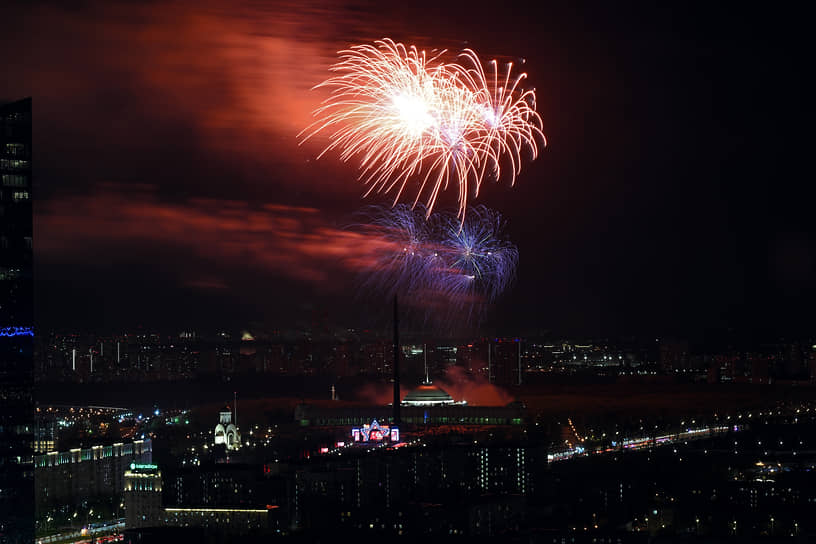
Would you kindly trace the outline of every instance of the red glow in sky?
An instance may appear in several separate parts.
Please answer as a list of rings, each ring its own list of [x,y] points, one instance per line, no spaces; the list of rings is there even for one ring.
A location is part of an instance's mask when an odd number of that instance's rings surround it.
[[[159,201],[155,188],[143,188],[139,191],[127,190],[122,186],[107,185],[91,196],[68,197],[44,203],[38,214],[37,228],[48,235],[38,237],[37,250],[51,260],[66,257],[93,259],[122,247],[156,247],[171,250],[188,261],[186,266],[174,260],[182,285],[206,289],[231,287],[227,280],[217,275],[217,263],[225,262],[266,272],[272,276],[312,282],[332,291],[332,275],[339,271],[358,272],[371,265],[377,252],[384,250],[387,243],[378,237],[340,229],[327,225],[317,209],[302,207],[289,207],[277,204],[251,206],[248,202],[193,198],[176,204]]]

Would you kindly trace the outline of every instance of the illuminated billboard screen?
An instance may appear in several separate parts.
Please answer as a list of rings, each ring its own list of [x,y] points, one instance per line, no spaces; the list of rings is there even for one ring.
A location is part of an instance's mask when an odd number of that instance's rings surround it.
[[[381,425],[374,419],[371,424],[365,424],[361,427],[352,428],[351,434],[354,442],[381,442],[385,441],[396,442],[400,442],[399,430],[397,427]]]

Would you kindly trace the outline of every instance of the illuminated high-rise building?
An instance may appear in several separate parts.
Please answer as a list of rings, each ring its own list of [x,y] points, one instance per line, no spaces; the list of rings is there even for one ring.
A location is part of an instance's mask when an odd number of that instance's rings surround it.
[[[521,447],[482,447],[477,450],[478,468],[477,484],[482,491],[488,493],[512,493],[522,495],[528,495],[531,490],[531,475],[529,469],[530,463],[528,456],[527,448]]]
[[[521,343],[519,338],[513,339],[496,339],[496,342],[488,342],[488,359],[489,379],[490,383],[503,386],[517,385],[521,385],[523,376],[523,370],[521,366]]]
[[[161,524],[163,515],[162,508],[162,483],[161,472],[155,464],[140,464],[132,463],[129,469],[124,474],[124,497],[126,528],[154,527]]]
[[[2,389],[0,393],[0,487],[0,542],[30,542],[34,541],[33,520],[33,496],[34,492],[32,443],[35,424],[34,419],[32,368],[33,345],[32,244],[31,167],[31,98],[0,106],[0,382]]]
[[[479,342],[473,342],[464,345],[460,345],[457,350],[457,360],[456,364],[469,372],[486,375],[488,371],[487,351],[489,343]]]
[[[0,190],[0,304],[3,322],[0,326],[31,326],[33,313],[32,280],[32,188],[31,143],[32,137],[31,114],[31,98],[0,106],[0,179],[2,183]]]
[[[38,516],[50,508],[79,505],[94,497],[120,497],[125,487],[123,476],[131,464],[148,464],[152,462],[152,441],[139,439],[132,442],[107,445],[98,444],[87,448],[74,448],[67,451],[52,451],[34,458],[36,489],[33,502]]]
[[[816,383],[816,345],[814,345],[809,355],[809,374],[811,383]]]

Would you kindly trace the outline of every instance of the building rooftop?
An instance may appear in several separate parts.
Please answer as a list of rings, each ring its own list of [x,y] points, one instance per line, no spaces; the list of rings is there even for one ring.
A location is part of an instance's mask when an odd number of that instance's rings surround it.
[[[406,395],[402,401],[402,405],[435,405],[454,404],[454,399],[444,390],[432,384],[422,384]]]

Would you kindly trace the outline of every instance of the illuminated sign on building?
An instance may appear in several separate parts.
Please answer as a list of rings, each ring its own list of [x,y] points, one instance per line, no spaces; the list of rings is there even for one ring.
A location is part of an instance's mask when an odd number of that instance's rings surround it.
[[[158,466],[154,464],[143,464],[131,463],[130,465],[130,469],[133,470],[157,470]]]
[[[360,428],[352,428],[351,432],[354,442],[371,442],[369,441],[380,442],[387,440],[393,442],[400,442],[399,428],[380,425],[375,419],[371,424],[365,424]]]

